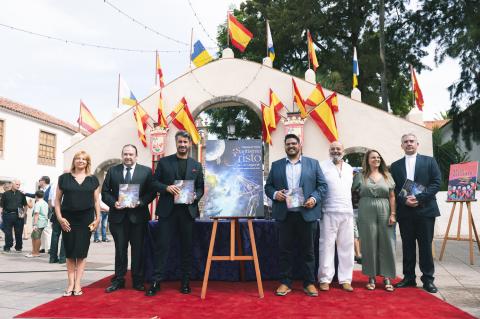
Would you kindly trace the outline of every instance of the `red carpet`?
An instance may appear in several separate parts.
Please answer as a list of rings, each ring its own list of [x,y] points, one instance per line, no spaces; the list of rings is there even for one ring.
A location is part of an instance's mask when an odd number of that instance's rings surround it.
[[[105,278],[83,289],[85,295],[77,297],[61,297],[16,316],[16,318],[250,318],[320,318],[324,319],[357,318],[379,319],[384,318],[436,318],[474,318],[454,306],[448,304],[418,288],[397,289],[392,294],[383,290],[383,284],[378,284],[376,291],[367,291],[364,287],[368,279],[355,271],[353,287],[357,289],[353,293],[344,292],[335,285],[329,292],[321,293],[318,298],[307,297],[303,292],[300,282],[296,282],[292,293],[285,297],[278,297],[273,294],[277,282],[264,282],[265,298],[258,299],[256,282],[210,282],[205,300],[200,300],[201,282],[192,282],[192,295],[183,295],[178,292],[179,282],[167,282],[162,285],[162,290],[154,297],[145,297],[143,293],[130,289],[123,289],[110,294],[103,293],[109,282],[109,278]]]

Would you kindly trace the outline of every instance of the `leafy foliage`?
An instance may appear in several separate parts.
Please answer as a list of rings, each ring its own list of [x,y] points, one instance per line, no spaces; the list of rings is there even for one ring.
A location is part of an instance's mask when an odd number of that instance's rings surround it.
[[[217,136],[218,139],[227,139],[232,137],[240,139],[245,139],[249,138],[256,139],[260,139],[262,132],[261,123],[257,114],[249,108],[245,106],[230,106],[226,107],[217,107],[209,109],[203,112],[208,116],[209,122],[207,128],[208,132]],[[227,129],[227,125],[230,121],[234,121],[235,125],[235,136],[229,136]]]
[[[434,157],[439,165],[442,176],[441,190],[446,190],[448,183],[450,164],[460,163],[468,160],[468,156],[459,149],[456,143],[452,140],[442,144],[441,139],[442,141],[440,129],[434,126],[432,135],[433,151]]]
[[[362,92],[362,101],[380,108],[380,75],[382,71],[379,55],[378,2],[369,0],[348,0],[344,1],[328,0],[321,1],[305,0],[247,0],[240,5],[240,9],[234,11],[234,15],[255,35],[244,54],[233,48],[236,56],[259,62],[266,56],[266,20],[268,19],[271,29],[276,55],[274,66],[293,75],[302,77],[308,65],[306,38],[306,29],[310,30],[314,42],[318,49],[317,54],[320,66],[317,72],[317,79],[325,86],[349,97],[352,83],[352,67],[353,47],[356,46],[360,65],[359,88]],[[412,96],[409,88],[410,84],[408,64],[412,64],[419,70],[426,67],[419,61],[426,53],[418,39],[411,18],[413,13],[404,6],[409,1],[385,0],[385,34],[387,73],[387,81],[390,105],[395,114],[405,116],[412,107]],[[226,26],[220,25],[217,39],[221,49],[226,48]],[[340,75],[340,79],[336,79],[333,85],[324,79],[335,79],[334,75]]]

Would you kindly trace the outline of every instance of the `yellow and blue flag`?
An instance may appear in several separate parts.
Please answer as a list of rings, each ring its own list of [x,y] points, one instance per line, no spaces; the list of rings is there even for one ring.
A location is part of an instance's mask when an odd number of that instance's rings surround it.
[[[213,58],[212,57],[203,45],[200,40],[198,40],[194,43],[193,48],[193,52],[191,55],[191,60],[197,68],[198,67],[202,66],[213,60]]]
[[[353,64],[353,88],[359,87],[358,86],[359,67],[357,56],[356,47],[354,47]]]
[[[119,83],[119,104],[122,105],[129,107],[135,106],[137,103],[137,99],[124,80],[120,76]]]
[[[272,62],[274,61],[275,57],[275,53],[273,43],[273,41],[268,21],[268,19],[266,24],[267,32],[267,49],[268,55]]]

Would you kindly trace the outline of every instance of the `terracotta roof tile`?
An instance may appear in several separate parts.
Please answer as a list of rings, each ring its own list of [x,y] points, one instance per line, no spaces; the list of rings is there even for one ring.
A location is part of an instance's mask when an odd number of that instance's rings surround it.
[[[436,127],[440,128],[446,124],[451,120],[449,119],[445,119],[443,120],[425,121],[424,122],[425,127],[431,130],[433,130],[434,127]]]
[[[72,124],[54,117],[33,107],[22,104],[0,96],[0,107],[26,116],[37,120],[63,128],[73,133],[78,132],[78,128]]]

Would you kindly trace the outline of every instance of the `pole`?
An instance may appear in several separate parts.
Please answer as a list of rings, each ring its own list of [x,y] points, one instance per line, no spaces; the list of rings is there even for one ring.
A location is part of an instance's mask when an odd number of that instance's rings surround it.
[[[268,19],[266,19],[266,57],[269,57],[269,53],[268,40],[269,30]]]
[[[227,46],[228,48],[230,43],[229,30],[229,13],[227,10],[227,21],[226,25],[227,35]]]
[[[120,99],[120,74],[119,72],[118,79],[118,83],[117,98],[117,109],[119,109]]]
[[[189,67],[191,70],[192,64],[191,57],[192,53],[192,49],[193,35],[193,28],[192,26],[191,31],[190,48],[188,56],[189,60]]]
[[[309,70],[311,68],[310,61],[311,57],[310,56],[310,50],[309,41],[311,37],[310,38],[310,33],[308,29],[307,32],[307,54],[308,62],[308,66]]]

